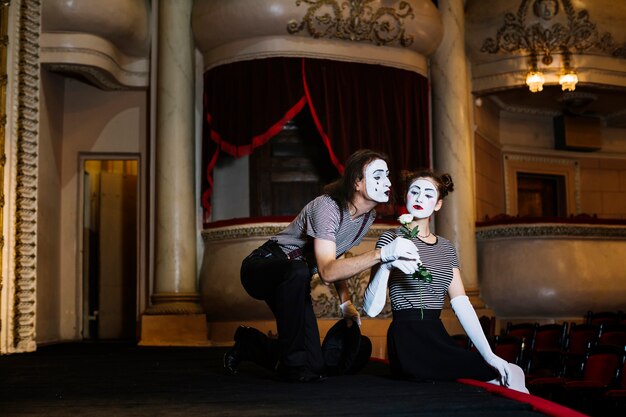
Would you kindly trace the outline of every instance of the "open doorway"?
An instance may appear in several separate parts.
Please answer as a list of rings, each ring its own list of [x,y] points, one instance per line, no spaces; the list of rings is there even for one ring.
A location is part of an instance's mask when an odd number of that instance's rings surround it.
[[[82,267],[83,301],[83,339],[93,340],[136,339],[138,270],[138,197],[139,193],[138,182],[139,163],[137,157],[128,159],[83,159]]]

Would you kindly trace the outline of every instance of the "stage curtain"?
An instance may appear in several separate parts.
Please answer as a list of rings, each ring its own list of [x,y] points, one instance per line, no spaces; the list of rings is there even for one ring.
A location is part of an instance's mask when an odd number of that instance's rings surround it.
[[[203,161],[203,170],[205,174],[202,185],[202,203],[205,210],[205,217],[210,216],[210,201],[213,185],[212,172],[221,150],[235,157],[248,155],[281,131],[285,124],[300,112],[306,103],[301,78],[301,59],[272,58],[260,60],[245,61],[219,66],[208,71],[204,75]]]
[[[324,60],[305,60],[303,78],[307,100],[319,132],[323,139],[328,141],[339,163],[346,160],[351,153],[360,148],[368,148],[384,152],[390,157],[390,166],[393,184],[400,185],[399,176],[401,170],[411,170],[428,167],[430,162],[429,133],[429,86],[426,78],[413,72],[384,66]]]
[[[204,76],[203,177],[203,191],[202,202],[207,216],[210,212],[210,199],[212,192],[212,171],[221,151],[236,157],[248,155],[281,131],[284,125],[308,105],[320,135],[338,172],[343,172],[343,164],[350,154],[359,148],[370,148],[389,154],[394,184],[399,184],[399,172],[403,170],[429,166],[429,86],[426,78],[413,72],[384,66],[302,58],[269,58],[222,65],[207,71]]]

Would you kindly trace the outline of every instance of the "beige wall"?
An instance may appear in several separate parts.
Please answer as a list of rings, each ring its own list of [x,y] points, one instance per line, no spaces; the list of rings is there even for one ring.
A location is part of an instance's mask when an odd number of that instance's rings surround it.
[[[581,209],[583,213],[596,215],[600,218],[622,219],[626,219],[626,158],[614,159],[586,158],[580,160],[581,178]]]
[[[626,219],[626,129],[602,127],[602,147],[599,151],[587,152],[555,150],[554,143],[553,117],[549,115],[516,113],[509,111],[498,110],[489,99],[483,99],[480,107],[475,107],[475,139],[476,200],[476,221],[484,221],[486,216],[492,217],[506,212],[505,189],[505,172],[503,164],[503,154],[514,154],[520,157],[521,162],[516,162],[516,166],[546,164],[556,163],[565,166],[571,164],[578,167],[579,179],[568,192],[575,193],[579,202],[578,212],[574,206],[569,209],[572,214],[588,214],[607,219]]]
[[[64,79],[60,76],[42,70],[41,78],[40,125],[39,148],[38,198],[39,202],[37,222],[38,226],[37,243],[38,250],[37,257],[37,340],[41,343],[53,342],[59,340],[61,308],[59,295],[61,282],[60,275],[60,237],[61,199],[60,190],[62,159],[63,117],[64,107]]]
[[[38,274],[38,295],[39,301],[37,323],[37,342],[42,343],[60,340],[73,340],[81,338],[82,314],[82,285],[78,270],[80,259],[78,239],[80,180],[79,154],[92,153],[99,156],[145,155],[147,132],[147,93],[142,91],[103,91],[74,79],[48,75],[44,73],[44,87],[42,91],[42,145],[39,161],[40,167]],[[141,161],[147,160],[142,156]]]
[[[474,111],[475,123],[474,141],[475,145],[474,153],[475,157],[476,191],[476,221],[482,221],[487,217],[492,218],[497,215],[505,212],[504,189],[502,162],[502,154],[500,142],[500,123],[498,109],[488,100],[481,100],[475,101]]]
[[[553,116],[540,114],[532,114],[504,111],[500,111],[500,142],[503,147],[519,149],[534,150],[539,150],[547,152],[554,150],[554,139]]]
[[[475,137],[476,197],[476,221],[482,221],[505,212],[504,195],[504,176],[502,166],[502,153],[499,147],[476,132]]]

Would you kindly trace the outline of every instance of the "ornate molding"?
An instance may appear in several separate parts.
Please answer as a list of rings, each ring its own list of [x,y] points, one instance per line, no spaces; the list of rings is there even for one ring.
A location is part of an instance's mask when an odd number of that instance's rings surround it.
[[[202,232],[203,242],[207,242],[231,239],[237,239],[263,237],[270,237],[276,234],[285,228],[288,223],[275,223],[271,224],[252,224],[236,226],[229,226],[212,229],[206,229]]]
[[[547,108],[533,107],[513,106],[508,104],[504,102],[501,98],[494,94],[490,96],[490,99],[502,110],[513,113],[524,114],[536,116],[546,116],[553,117],[558,116],[563,114],[563,112]]]
[[[8,34],[9,9],[10,1],[0,1],[0,26],[1,30],[0,35],[0,126],[0,184],[4,184],[5,175],[4,170],[6,161],[5,146],[5,140],[7,120],[6,104],[7,88],[7,68],[8,46],[9,41]],[[5,195],[4,197],[3,187],[0,191],[0,265],[2,265],[3,257],[2,255],[4,246],[4,217]],[[2,290],[4,283],[4,277],[1,269],[0,272],[0,294],[2,294]],[[0,311],[2,311],[2,298],[0,295]],[[0,321],[0,333],[2,324]]]
[[[616,45],[611,32],[600,33],[595,23],[590,20],[589,12],[585,9],[576,11],[569,0],[522,0],[516,14],[506,13],[504,19],[504,24],[497,32],[495,38],[489,38],[485,39],[481,48],[481,52],[494,54],[502,51],[510,53],[525,53],[530,55],[541,56],[543,64],[550,65],[553,60],[552,54],[575,52],[580,53],[596,50],[610,53],[616,58],[624,58],[625,45]],[[532,18],[531,13],[538,19],[537,23],[527,25],[527,19]]]
[[[270,237],[275,235],[284,229],[288,224],[286,221],[279,223],[262,223],[227,226],[211,229],[206,229],[202,231],[202,237],[204,242],[211,242],[223,240],[266,237]],[[384,231],[394,227],[394,225],[384,224],[378,224],[371,227],[365,236],[367,238],[378,238]]]
[[[40,10],[41,4],[39,0],[17,1],[14,7],[18,7],[15,42],[17,50],[15,54],[17,59],[13,68],[16,82],[16,97],[17,101],[14,130],[12,134],[16,143],[12,144],[14,154],[15,186],[13,191],[15,198],[15,244],[13,264],[15,270],[10,272],[15,276],[12,323],[13,333],[12,348],[16,351],[33,351],[36,347],[35,336],[36,296],[37,190],[39,106],[39,58]]]
[[[403,47],[409,47],[413,42],[415,37],[406,34],[404,20],[415,18],[411,5],[405,1],[400,1],[397,8],[393,7],[380,7],[375,9],[369,4],[376,0],[297,0],[295,5],[299,6],[303,3],[308,4],[308,9],[301,21],[292,20],[288,22],[287,29],[288,33],[293,34],[305,31],[313,38],[332,38],[350,41],[359,41],[372,43],[378,45],[398,44]],[[349,11],[346,17],[345,10]]]
[[[505,225],[482,227],[477,227],[476,234],[478,240],[483,240],[505,238],[525,238],[542,237],[546,238],[555,237],[590,238],[599,239],[626,239],[626,226],[620,226],[580,225],[556,224],[528,224],[526,225]]]

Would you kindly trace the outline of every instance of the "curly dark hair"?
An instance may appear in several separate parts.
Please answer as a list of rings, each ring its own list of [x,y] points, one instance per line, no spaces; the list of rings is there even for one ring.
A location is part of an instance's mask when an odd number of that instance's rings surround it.
[[[427,178],[431,180],[437,188],[438,194],[438,200],[441,200],[454,190],[454,184],[450,175],[446,173],[438,174],[428,169],[422,169],[415,171],[407,171],[403,172],[404,189],[406,190],[411,184],[419,178]]]
[[[339,205],[342,209],[346,208],[348,204],[352,199],[356,191],[355,184],[363,178],[364,167],[372,161],[376,159],[380,159],[384,161],[389,165],[389,161],[386,154],[368,149],[362,149],[353,153],[346,162],[344,172],[340,178],[324,187],[323,192],[333,198]]]

